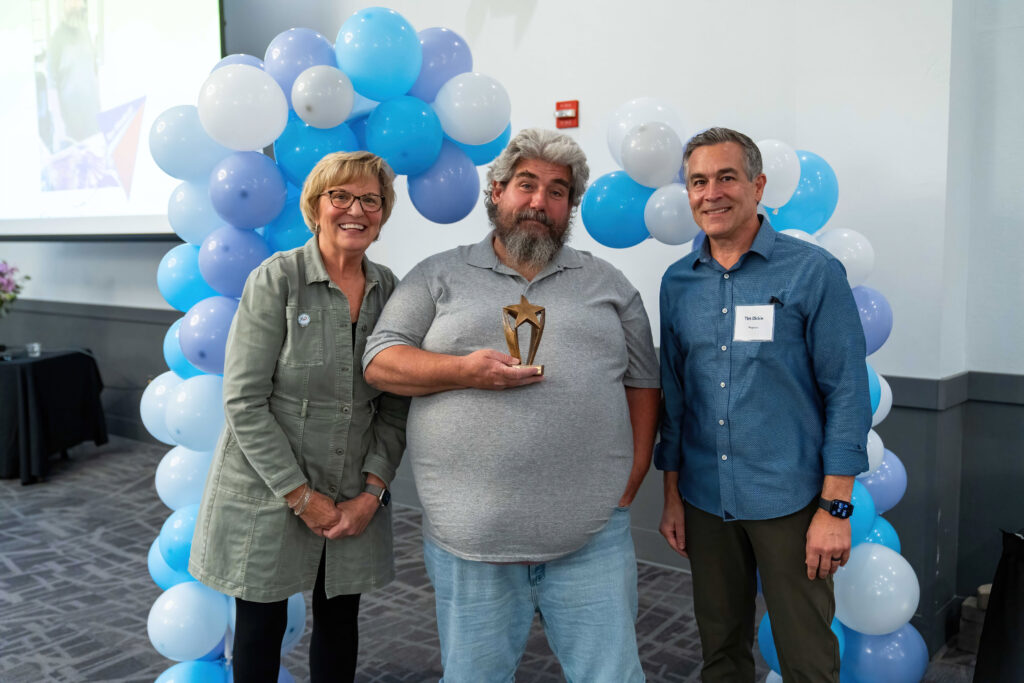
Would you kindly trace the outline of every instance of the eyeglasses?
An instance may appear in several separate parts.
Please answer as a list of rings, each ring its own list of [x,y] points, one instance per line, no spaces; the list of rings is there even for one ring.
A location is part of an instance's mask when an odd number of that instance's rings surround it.
[[[384,203],[384,199],[380,194],[372,193],[368,193],[358,196],[344,190],[331,190],[320,194],[327,195],[331,203],[336,209],[345,210],[351,207],[354,201],[358,199],[362,208],[365,213],[375,213],[381,210]]]

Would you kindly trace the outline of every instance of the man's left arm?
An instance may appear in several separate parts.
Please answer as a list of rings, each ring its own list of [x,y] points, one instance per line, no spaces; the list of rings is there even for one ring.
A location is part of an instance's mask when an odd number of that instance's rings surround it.
[[[625,390],[633,436],[633,463],[626,488],[618,503],[619,507],[627,507],[631,504],[650,466],[658,420],[660,390],[655,388],[643,388],[626,386]]]
[[[824,475],[821,497],[830,500],[850,501],[856,475],[867,469],[866,439],[872,421],[865,360],[866,350],[862,326],[844,268],[836,259],[826,263],[818,305],[808,318],[807,341],[812,358],[816,383],[823,398],[825,410],[824,439],[821,453]],[[823,578],[833,573],[848,560],[852,543],[849,520],[834,517],[826,510],[818,509],[807,531],[806,558],[808,579]]]

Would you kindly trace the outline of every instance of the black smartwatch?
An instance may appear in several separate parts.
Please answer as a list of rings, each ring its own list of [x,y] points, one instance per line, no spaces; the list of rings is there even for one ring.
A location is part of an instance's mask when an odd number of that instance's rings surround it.
[[[379,505],[383,507],[388,505],[391,499],[390,491],[387,488],[368,483],[364,487],[363,492],[369,493],[378,499]]]
[[[829,512],[830,515],[842,519],[848,519],[853,513],[854,507],[851,502],[840,500],[830,500],[823,498],[819,498],[819,507]]]

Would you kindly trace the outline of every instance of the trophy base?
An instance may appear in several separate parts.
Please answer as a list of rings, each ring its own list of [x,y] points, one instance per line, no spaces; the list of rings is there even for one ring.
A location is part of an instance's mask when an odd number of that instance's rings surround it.
[[[539,376],[544,376],[544,365],[525,365],[527,366],[521,366],[533,369],[537,372],[535,374]]]

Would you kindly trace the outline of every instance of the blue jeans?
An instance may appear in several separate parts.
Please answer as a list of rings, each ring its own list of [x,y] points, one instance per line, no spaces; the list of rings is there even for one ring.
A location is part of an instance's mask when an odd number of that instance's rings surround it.
[[[637,570],[628,509],[617,509],[605,527],[580,549],[564,557],[537,565],[508,564],[502,565],[461,559],[424,538],[424,561],[435,591],[437,618],[445,683],[511,682],[523,654],[535,612],[539,614],[551,648],[559,660],[568,683],[631,683],[645,681],[638,657],[635,630],[637,611]]]

